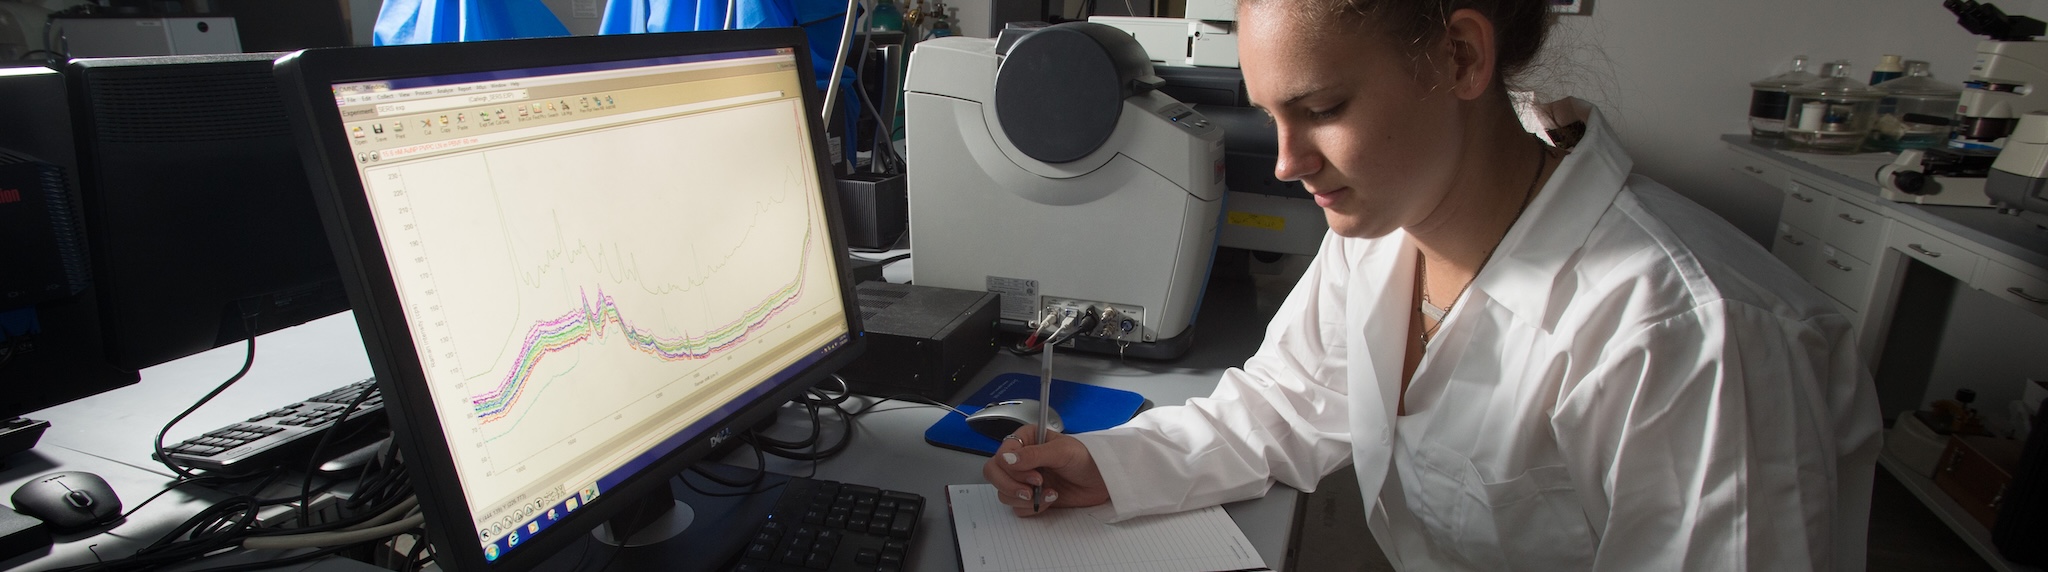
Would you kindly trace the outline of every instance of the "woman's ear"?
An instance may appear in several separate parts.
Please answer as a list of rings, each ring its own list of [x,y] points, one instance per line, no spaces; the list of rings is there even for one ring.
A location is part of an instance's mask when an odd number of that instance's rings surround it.
[[[1443,38],[1451,57],[1450,68],[1452,93],[1461,99],[1472,100],[1485,93],[1495,80],[1497,38],[1492,22],[1480,12],[1470,9],[1460,9],[1450,14],[1446,21],[1446,28]]]

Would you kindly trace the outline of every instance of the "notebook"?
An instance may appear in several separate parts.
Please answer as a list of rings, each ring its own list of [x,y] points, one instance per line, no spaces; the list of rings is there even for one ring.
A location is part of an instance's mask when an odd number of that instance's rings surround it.
[[[1146,402],[1142,395],[1133,392],[1054,379],[1051,392],[1051,405],[1061,421],[1067,434],[1083,433],[1113,427],[1128,421],[1146,406]],[[931,445],[991,456],[1001,443],[969,428],[962,413],[950,413],[927,429],[925,439]],[[1005,373],[997,376],[962,402],[958,410],[970,414],[989,404],[1010,399],[1037,399],[1039,395],[1039,376],[1021,373]]]
[[[1220,506],[1178,513],[1140,517],[1113,524],[1099,520],[1085,509],[1056,509],[1035,517],[1020,518],[998,501],[996,488],[986,483],[948,486],[947,497],[964,572],[1241,572],[1270,570],[1238,526]]]

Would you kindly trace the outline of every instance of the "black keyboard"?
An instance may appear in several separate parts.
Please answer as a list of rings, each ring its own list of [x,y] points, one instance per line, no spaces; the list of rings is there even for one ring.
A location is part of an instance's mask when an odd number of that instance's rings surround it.
[[[925,506],[924,498],[918,494],[804,478],[791,478],[765,522],[757,530],[732,570],[736,572],[790,572],[819,570],[857,572],[895,572],[902,569]]]
[[[375,431],[357,431],[369,425],[382,425],[385,421],[381,396],[373,378],[349,384],[299,402],[269,411],[166,447],[171,462],[190,468],[227,473],[248,473],[287,464],[303,465],[325,432],[336,426],[334,421],[345,407],[366,389],[371,393],[339,427],[341,432],[324,453],[337,454],[347,452],[350,443],[339,438],[356,433],[382,434]]]

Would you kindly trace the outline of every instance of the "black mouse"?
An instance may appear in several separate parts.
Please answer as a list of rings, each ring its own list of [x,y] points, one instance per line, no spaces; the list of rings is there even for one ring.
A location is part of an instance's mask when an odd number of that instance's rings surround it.
[[[38,477],[24,484],[13,493],[11,500],[17,512],[43,520],[55,533],[77,532],[120,519],[122,504],[109,484],[99,476],[88,472],[64,471]]]
[[[1040,414],[1039,401],[1034,399],[1014,399],[989,404],[965,418],[967,425],[976,432],[990,438],[999,440],[1015,432],[1019,427],[1036,422]],[[1050,420],[1046,425],[1047,430],[1054,432],[1063,432],[1064,427],[1057,412],[1047,408],[1046,412]]]

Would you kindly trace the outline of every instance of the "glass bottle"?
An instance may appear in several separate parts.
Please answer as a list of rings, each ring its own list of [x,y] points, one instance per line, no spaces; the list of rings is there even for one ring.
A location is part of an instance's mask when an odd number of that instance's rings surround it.
[[[873,13],[870,17],[869,32],[899,32],[903,30],[904,22],[902,13],[891,0],[877,0]]]
[[[1753,141],[1766,145],[1776,144],[1783,134],[1787,112],[1788,95],[1786,89],[1820,80],[1819,76],[1805,70],[1807,56],[1794,56],[1791,71],[1752,82],[1753,91],[1749,114],[1749,123]]]
[[[1872,86],[1901,77],[1905,70],[1902,65],[1901,56],[1892,54],[1881,55],[1880,61],[1872,70],[1869,83]]]
[[[1877,114],[1869,141],[1872,147],[1889,151],[1941,147],[1950,133],[1961,92],[1961,87],[1934,80],[1925,61],[1908,61],[1906,75],[1873,86],[1885,92],[1877,107]]]
[[[1784,134],[1792,149],[1823,153],[1848,154],[1860,151],[1875,118],[1877,105],[1884,92],[1848,77],[1849,63],[1838,61],[1823,65],[1822,79],[1789,89]]]

